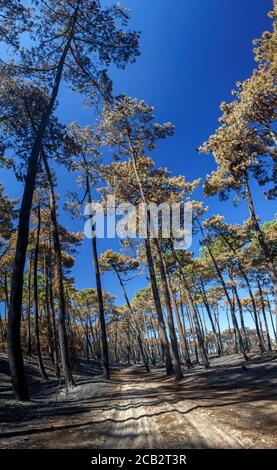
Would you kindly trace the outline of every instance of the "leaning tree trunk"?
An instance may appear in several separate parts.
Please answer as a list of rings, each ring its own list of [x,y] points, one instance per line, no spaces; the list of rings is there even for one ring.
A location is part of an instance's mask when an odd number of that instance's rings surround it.
[[[273,332],[275,339],[276,344],[277,342],[277,336],[275,326],[274,324],[272,312],[270,302],[269,296],[267,294],[267,304],[270,316],[271,323]]]
[[[216,271],[218,278],[221,283],[227,300],[230,306],[231,315],[235,334],[235,343],[237,339],[238,340],[241,352],[246,360],[248,360],[248,359],[245,348],[240,331],[238,326],[237,319],[235,314],[234,305],[229,295],[227,287],[224,279],[220,269],[218,265],[214,255],[208,243],[207,242],[206,246],[211,259]],[[199,220],[197,219],[203,239],[205,238],[203,228]]]
[[[76,19],[75,17],[68,40],[61,55],[57,69],[51,96],[48,106],[42,115],[40,123],[37,130],[28,163],[27,172],[25,179],[25,185],[19,213],[19,219],[13,269],[11,283],[11,291],[8,324],[8,352],[9,364],[13,388],[16,398],[23,401],[29,400],[29,393],[26,380],[21,345],[21,336],[20,338],[21,325],[24,269],[28,244],[30,216],[36,179],[37,169],[39,156],[41,152],[42,144],[45,134],[57,97],[67,54],[70,48]]]
[[[222,238],[226,244],[231,250],[236,260],[238,267],[247,286],[247,287],[250,297],[253,309],[254,321],[257,335],[260,352],[263,353],[264,351],[263,341],[261,335],[258,319],[258,315],[255,300],[247,274],[246,274],[237,254],[235,249],[232,244],[232,243],[229,242],[228,237],[224,237],[226,236],[220,231],[220,234]]]
[[[272,349],[271,344],[271,340],[269,332],[268,324],[266,314],[264,302],[264,298],[261,286],[259,279],[257,282],[258,288],[259,293],[261,302],[261,307],[264,321],[266,330],[267,342],[268,346],[268,350],[271,351]]]
[[[99,317],[101,332],[102,355],[103,365],[103,375],[105,379],[110,379],[109,355],[108,346],[105,317],[103,297],[102,289],[100,272],[98,258],[96,235],[97,234],[93,234],[92,239],[92,247],[93,261],[95,272],[97,292],[98,304]],[[86,189],[88,197],[88,203],[92,205],[92,198],[88,171],[87,170],[86,179]],[[96,229],[95,228],[93,223],[92,230]]]
[[[7,273],[5,271],[4,276],[4,288],[5,300],[4,319],[4,325],[5,341],[6,343],[7,337],[7,313],[9,310],[9,294],[7,277]]]
[[[219,315],[218,306],[216,309],[215,307],[213,313],[214,315],[215,323],[217,327],[219,342],[221,347],[222,353],[223,356],[224,354],[224,349],[222,340],[220,324],[219,319]]]
[[[31,288],[32,268],[32,251],[30,254],[29,264],[28,283],[28,298],[27,319],[27,356],[32,356],[32,351],[31,330]]]
[[[34,255],[34,292],[35,314],[35,330],[36,348],[37,356],[39,367],[40,372],[43,379],[48,380],[48,377],[45,370],[42,357],[41,350],[40,340],[39,323],[39,304],[38,281],[38,268],[39,248],[40,234],[41,224],[40,205],[38,205],[38,219],[37,234],[35,250]]]
[[[5,330],[3,322],[3,321],[0,313],[0,326],[2,341],[2,345],[3,351],[4,353],[6,349],[5,346]]]
[[[248,360],[248,357],[246,353],[246,348],[244,343],[242,337],[238,324],[235,312],[235,305],[231,298],[230,298],[227,287],[219,268],[213,255],[209,249],[210,256],[212,257],[213,263],[216,269],[219,279],[221,283],[227,300],[230,306],[230,310],[234,331],[236,349],[237,347],[237,342],[238,340],[240,350],[246,360]]]
[[[252,196],[249,184],[248,176],[249,175],[245,174],[244,179],[244,184],[246,197],[249,211],[253,226],[256,233],[259,244],[262,252],[265,258],[266,263],[269,271],[272,282],[275,301],[275,311],[276,331],[277,329],[277,271],[275,266],[274,259],[267,244],[263,233],[258,220],[255,210]]]
[[[58,302],[58,327],[60,350],[61,359],[66,386],[74,385],[74,383],[71,371],[69,358],[67,334],[66,329],[66,306],[64,290],[62,266],[62,255],[56,211],[56,204],[54,188],[52,176],[44,150],[42,148],[42,157],[47,175],[50,193],[49,195],[50,211],[52,236],[53,240],[54,262],[54,286],[55,292]]]

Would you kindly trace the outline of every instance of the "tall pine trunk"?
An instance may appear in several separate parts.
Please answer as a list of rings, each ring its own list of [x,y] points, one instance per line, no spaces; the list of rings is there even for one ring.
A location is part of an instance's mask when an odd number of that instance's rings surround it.
[[[47,263],[47,260],[46,251],[44,247],[44,265],[45,287],[45,314],[47,323],[48,343],[49,356],[54,366],[56,365],[53,340],[53,331],[52,327],[51,316],[49,300],[49,275]]]
[[[38,280],[38,270],[39,248],[40,234],[41,224],[40,205],[38,205],[38,218],[37,235],[35,248],[34,255],[34,293],[35,315],[35,328],[36,350],[39,368],[42,378],[48,381],[48,377],[45,370],[42,357],[41,350],[40,340],[39,321],[39,303]]]
[[[28,286],[28,298],[27,319],[27,356],[32,356],[32,351],[31,330],[31,289],[32,269],[32,259],[33,255],[31,251],[29,261]]]
[[[173,360],[173,365],[175,370],[175,374],[176,380],[181,380],[183,376],[182,371],[178,348],[177,338],[176,335],[173,317],[171,302],[166,271],[161,251],[158,240],[154,237],[153,242],[157,263],[160,274],[162,290],[168,319],[169,331]]]
[[[269,332],[268,324],[266,314],[264,302],[264,298],[260,282],[258,279],[257,283],[259,294],[261,302],[261,306],[264,322],[265,323],[267,342],[269,352],[270,351],[272,350],[271,344],[271,340]]]
[[[181,347],[187,368],[189,369],[193,368],[193,366],[190,358],[188,346],[185,332],[183,328],[178,307],[177,302],[174,296],[174,293],[172,287],[171,281],[168,274],[168,284],[171,297],[172,301],[173,308],[175,315],[179,332],[179,339]]]
[[[49,264],[48,268],[49,272],[49,303],[51,315],[51,320],[53,335],[54,358],[55,362],[55,367],[56,377],[60,379],[60,360],[58,342],[58,337],[56,323],[56,319],[54,302],[54,298],[52,278],[52,253],[51,236],[50,234],[49,241]]]
[[[205,288],[203,280],[201,276],[200,277],[200,282],[201,290],[204,306],[205,306],[212,329],[213,332],[215,336],[217,347],[217,351],[219,356],[223,355],[223,346],[222,344],[221,335],[217,332],[210,307],[207,297]]]
[[[270,302],[269,296],[267,294],[267,302],[268,310],[270,315],[271,323],[272,328],[275,339],[276,344],[277,342],[277,338],[276,329],[274,324],[272,312]]]
[[[165,361],[167,375],[173,375],[174,371],[172,362],[170,354],[170,350],[167,335],[165,323],[162,308],[156,277],[153,259],[150,246],[150,242],[148,238],[145,239],[145,244],[148,266],[153,297],[158,320],[158,324],[159,334],[161,345],[162,354]]]
[[[11,283],[11,289],[10,304],[8,322],[8,352],[9,364],[13,388],[16,398],[23,401],[29,400],[29,393],[25,373],[21,345],[21,324],[22,308],[23,286],[24,271],[29,235],[30,216],[37,171],[38,161],[47,127],[55,104],[59,89],[66,57],[72,41],[74,22],[70,34],[59,61],[50,100],[48,106],[44,112],[37,130],[28,163],[27,172],[25,179],[24,190],[19,213],[19,219],[13,269]]]
[[[68,347],[68,343],[66,327],[66,306],[64,290],[62,263],[62,255],[59,232],[56,209],[56,204],[53,180],[52,176],[44,150],[42,148],[42,156],[48,180],[49,188],[50,192],[49,196],[51,227],[53,241],[54,261],[54,288],[57,300],[58,300],[58,328],[60,351],[61,359],[66,386],[70,386],[74,384],[70,366]]]
[[[93,234],[92,239],[92,247],[93,263],[95,271],[96,282],[98,303],[98,307],[99,317],[101,332],[102,356],[103,364],[103,375],[105,379],[110,379],[110,375],[109,356],[107,335],[105,317],[103,297],[99,265],[98,258],[97,245],[96,234]],[[88,203],[92,205],[92,199],[88,169],[87,168],[86,181],[86,188],[88,199]],[[93,222],[92,230],[96,229],[95,228],[95,224]]]

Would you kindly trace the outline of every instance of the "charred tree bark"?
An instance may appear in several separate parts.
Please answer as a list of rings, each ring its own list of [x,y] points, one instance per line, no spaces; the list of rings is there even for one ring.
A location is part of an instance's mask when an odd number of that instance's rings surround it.
[[[53,333],[51,319],[51,315],[49,301],[49,274],[47,266],[46,252],[44,248],[44,265],[45,287],[45,310],[47,325],[48,340],[48,344],[49,356],[54,366],[55,366],[54,348],[53,341]]]
[[[173,291],[170,279],[169,280],[169,288],[172,300],[172,303],[176,319],[179,332],[179,337],[181,348],[183,352],[184,357],[187,368],[189,369],[193,368],[193,365],[191,361],[188,346],[186,337],[184,329],[183,329],[179,311],[178,307]]]
[[[104,378],[110,380],[109,354],[106,327],[104,307],[101,280],[98,258],[97,245],[96,237],[95,233],[92,237],[92,247],[93,261],[95,272],[97,292],[98,304],[99,317],[101,332],[102,355],[103,365],[103,374]],[[89,175],[87,170],[86,179],[86,189],[88,197],[88,203],[92,205],[92,197],[91,193]],[[94,231],[95,228],[93,223],[92,230]]]
[[[173,365],[175,370],[175,374],[176,380],[181,380],[183,376],[182,371],[178,348],[177,340],[174,323],[171,302],[166,271],[163,259],[158,240],[154,237],[153,243],[157,261],[158,268],[160,273],[162,290],[166,308],[168,320],[170,339],[172,351],[173,359]]]
[[[60,351],[61,359],[66,386],[74,385],[74,383],[71,371],[68,350],[68,344],[66,328],[66,307],[64,290],[62,266],[62,255],[56,209],[56,204],[53,180],[52,176],[44,150],[42,148],[42,156],[48,180],[50,193],[49,197],[50,209],[51,225],[53,242],[54,260],[54,274],[55,292],[58,303],[58,327]]]
[[[51,258],[52,260],[51,253],[52,249],[51,242],[51,238],[49,241],[49,257],[50,255],[48,271],[49,269],[49,302],[51,315],[51,319],[53,335],[54,356],[56,377],[60,379],[60,361],[59,356],[58,339],[56,323],[56,319],[54,303],[53,287],[52,280],[52,273]]]
[[[174,375],[174,370],[170,354],[169,346],[163,314],[162,307],[159,294],[154,266],[150,245],[149,239],[147,237],[145,240],[145,245],[150,277],[152,291],[158,320],[159,333],[162,353],[165,361],[167,375]]]
[[[36,346],[36,350],[39,368],[41,375],[43,379],[48,380],[48,377],[45,370],[42,357],[41,350],[40,340],[39,321],[39,304],[38,281],[38,268],[39,248],[40,234],[41,224],[40,207],[38,204],[38,219],[37,234],[35,250],[34,255],[34,292],[35,314],[35,330]]]
[[[28,282],[28,298],[27,319],[27,356],[32,356],[32,352],[31,331],[31,287],[32,267],[32,253],[30,253],[29,265]]]

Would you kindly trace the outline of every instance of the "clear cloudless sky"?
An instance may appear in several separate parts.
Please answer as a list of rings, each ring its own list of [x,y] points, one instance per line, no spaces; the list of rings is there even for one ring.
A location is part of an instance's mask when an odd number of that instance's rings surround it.
[[[263,31],[271,29],[271,22],[266,13],[272,8],[272,0],[125,0],[122,4],[131,10],[130,28],[141,31],[141,55],[135,64],[129,66],[123,71],[111,69],[111,76],[114,82],[114,94],[124,93],[145,100],[155,107],[157,120],[161,122],[172,121],[176,126],[176,135],[160,143],[152,155],[158,166],[167,166],[175,175],[183,174],[190,180],[202,178],[214,168],[213,157],[198,154],[196,149],[217,127],[220,114],[219,106],[221,101],[233,99],[229,92],[235,87],[236,81],[241,81],[250,76],[254,67],[252,40],[260,36]],[[59,98],[58,116],[65,124],[76,120],[83,124],[93,124],[91,112],[83,109],[82,99],[63,86]],[[73,274],[76,279],[76,287],[81,289],[94,286],[94,276],[91,265],[90,242],[86,239],[77,256]],[[241,222],[248,217],[244,200],[235,208],[231,201],[221,202],[216,197],[205,200],[210,208],[210,213],[222,213],[228,222]],[[58,182],[57,192],[61,195],[60,205],[61,207],[67,191],[75,189],[75,176],[66,172],[64,168],[57,168]],[[274,212],[274,202],[265,201],[262,190],[254,186],[256,209],[264,220],[272,219]],[[16,182],[12,173],[6,170],[2,170],[1,180],[9,197],[20,197],[22,193],[22,185]],[[124,302],[117,281],[112,275],[108,274],[103,277],[103,288],[116,295],[118,303]],[[73,220],[59,207],[60,221],[71,230],[83,230],[83,220]],[[146,277],[142,274],[134,277],[128,284],[127,288],[130,294],[147,283]],[[119,242],[111,240],[99,240],[99,252],[111,247],[119,250]],[[195,196],[202,199],[202,192],[200,188]],[[197,239],[191,248],[197,251]],[[111,0],[105,0],[103,4],[112,4]]]

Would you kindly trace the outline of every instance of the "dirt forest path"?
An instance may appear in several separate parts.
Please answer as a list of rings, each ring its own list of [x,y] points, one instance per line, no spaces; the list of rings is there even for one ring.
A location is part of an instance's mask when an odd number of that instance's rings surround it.
[[[149,374],[145,373],[141,366],[135,366],[114,372],[111,382],[102,381],[99,377],[82,381],[67,393],[61,392],[49,401],[37,400],[33,409],[31,404],[27,404],[17,419],[17,407],[13,411],[13,420],[11,416],[2,427],[2,439],[0,436],[0,447],[31,448],[211,448],[234,448],[277,447],[276,396],[276,360],[261,365],[253,363],[247,372],[243,373],[240,364],[227,368],[207,371],[194,371],[189,374],[179,383],[165,376],[162,370],[156,369]],[[264,386],[267,390],[265,397]]]

